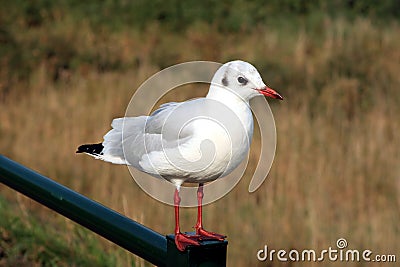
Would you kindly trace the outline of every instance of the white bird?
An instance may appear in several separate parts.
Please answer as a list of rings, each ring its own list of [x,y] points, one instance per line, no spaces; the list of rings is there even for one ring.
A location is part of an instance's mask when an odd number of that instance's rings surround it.
[[[175,242],[179,250],[183,251],[187,245],[199,245],[199,240],[206,239],[212,239],[223,240],[226,236],[204,230],[202,223],[202,212],[203,184],[229,174],[233,170],[241,163],[248,153],[253,133],[253,118],[249,103],[250,99],[257,96],[265,96],[277,99],[283,99],[278,93],[265,84],[256,68],[247,62],[236,60],[222,65],[213,76],[207,96],[179,103],[175,102],[163,104],[149,116],[115,118],[111,124],[112,128],[105,136],[103,143],[82,145],[78,148],[77,153],[85,153],[98,159],[117,164],[124,164],[132,166],[141,171],[171,181],[176,187],[174,196],[175,214]],[[196,235],[189,235],[181,233],[179,223],[180,188],[183,182],[200,184],[197,191],[198,205],[198,217],[195,227]]]

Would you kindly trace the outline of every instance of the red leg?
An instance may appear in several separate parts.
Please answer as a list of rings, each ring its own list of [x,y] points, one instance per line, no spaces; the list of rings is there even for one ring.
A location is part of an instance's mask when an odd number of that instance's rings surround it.
[[[200,182],[197,193],[198,205],[198,213],[197,222],[195,226],[196,231],[196,235],[200,236],[201,239],[210,239],[223,240],[227,237],[226,236],[212,232],[211,232],[204,230],[202,222],[202,200],[204,195],[203,190],[203,184],[201,183]]]
[[[193,240],[190,236],[183,234],[180,232],[179,219],[179,207],[181,199],[179,195],[179,190],[177,189],[175,190],[174,199],[175,219],[175,243],[177,247],[180,251],[184,251],[187,245],[200,245],[198,241]]]

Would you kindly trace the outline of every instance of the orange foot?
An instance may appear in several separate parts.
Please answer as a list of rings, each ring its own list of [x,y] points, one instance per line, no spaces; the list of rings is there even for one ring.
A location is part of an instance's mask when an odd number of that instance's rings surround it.
[[[188,245],[194,245],[198,246],[201,244],[195,239],[198,239],[198,236],[190,236],[185,234],[179,233],[175,235],[175,243],[179,251],[184,251]]]
[[[202,228],[196,228],[196,234],[201,237],[198,239],[203,240],[216,240],[223,241],[226,237],[227,236],[216,233],[207,231]]]

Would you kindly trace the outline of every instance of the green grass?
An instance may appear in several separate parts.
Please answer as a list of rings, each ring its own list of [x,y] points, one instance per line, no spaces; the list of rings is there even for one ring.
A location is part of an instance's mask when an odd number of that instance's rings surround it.
[[[39,218],[29,210],[22,204],[10,203],[2,197],[0,197],[0,266],[105,266],[116,266],[118,262],[117,255],[123,253],[122,251],[106,251],[102,245],[98,242],[98,238],[88,230],[59,218],[53,218],[49,221],[44,218]]]

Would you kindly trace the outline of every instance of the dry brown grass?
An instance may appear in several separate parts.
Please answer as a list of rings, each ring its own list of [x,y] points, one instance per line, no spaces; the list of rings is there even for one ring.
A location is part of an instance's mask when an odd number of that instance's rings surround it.
[[[122,116],[135,88],[158,70],[158,66],[164,66],[189,60],[217,60],[223,62],[233,58],[240,58],[253,63],[259,68],[266,82],[285,96],[285,101],[272,104],[278,137],[276,157],[267,180],[256,193],[248,194],[249,175],[245,176],[236,188],[220,201],[205,207],[205,226],[215,231],[226,233],[229,238],[229,266],[267,266],[256,259],[256,252],[266,244],[273,249],[310,248],[318,250],[334,247],[337,239],[344,236],[352,249],[371,249],[374,253],[391,254],[400,252],[400,164],[400,125],[398,117],[400,113],[400,49],[400,27],[394,24],[381,29],[367,20],[357,20],[353,23],[326,19],[318,36],[305,30],[283,33],[273,29],[260,27],[252,32],[226,36],[219,36],[213,28],[201,25],[182,35],[161,36],[159,27],[150,28],[144,33],[131,32],[117,33],[102,39],[83,26],[80,35],[68,27],[55,28],[53,35],[45,31],[34,33],[39,37],[69,34],[74,45],[105,57],[117,57],[121,60],[139,58],[141,63],[130,71],[101,73],[83,64],[76,72],[68,72],[55,84],[47,72],[48,62],[38,66],[26,89],[17,84],[1,105],[0,120],[0,152],[164,234],[173,232],[173,208],[157,202],[140,190],[130,176],[126,167],[113,165],[74,154],[76,147],[83,143],[100,141],[114,117]],[[185,209],[182,213],[183,228],[189,230],[195,219],[195,209]],[[248,173],[255,167],[259,140],[255,137]],[[48,217],[51,213],[27,201],[26,208]],[[186,99],[197,95],[183,92],[170,98]],[[1,192],[14,200],[14,193],[3,188]],[[274,261],[270,266],[291,265]],[[120,262],[123,266],[128,258],[121,258]],[[350,266],[363,266],[365,263],[354,263]],[[368,262],[367,266],[380,266]]]

